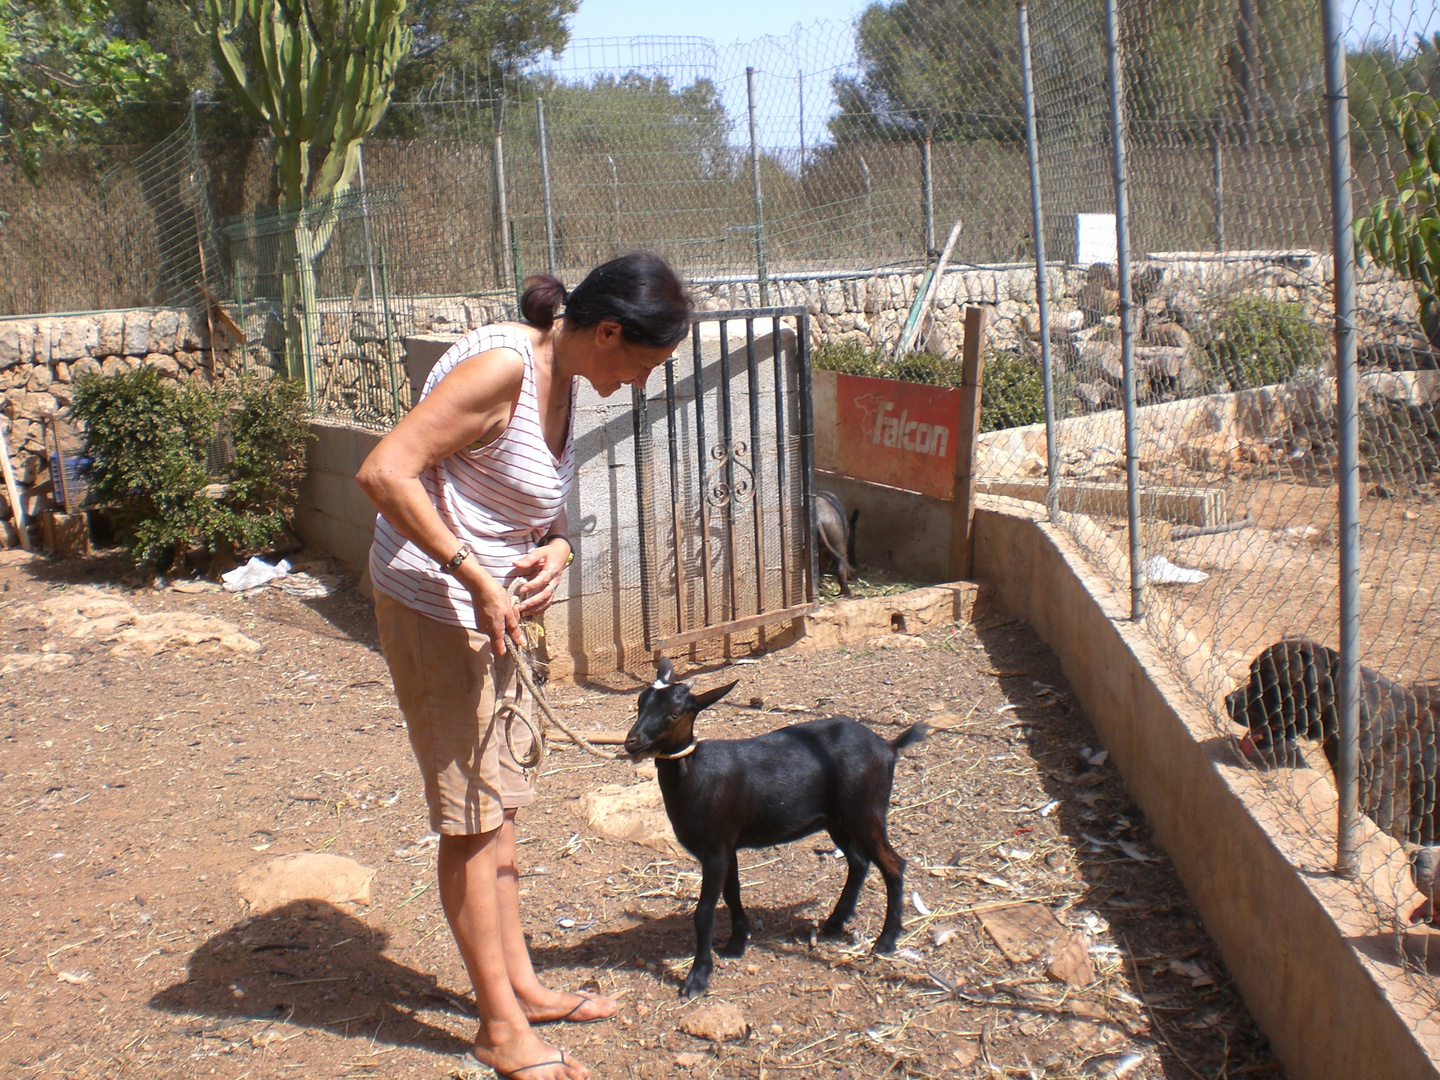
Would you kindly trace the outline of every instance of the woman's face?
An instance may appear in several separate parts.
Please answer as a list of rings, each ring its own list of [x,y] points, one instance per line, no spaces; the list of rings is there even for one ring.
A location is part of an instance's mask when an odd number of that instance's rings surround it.
[[[594,328],[594,347],[587,377],[601,397],[608,397],[623,386],[631,385],[643,388],[650,373],[665,362],[674,352],[673,347],[651,347],[634,344],[624,339],[620,325],[616,322],[604,321]]]

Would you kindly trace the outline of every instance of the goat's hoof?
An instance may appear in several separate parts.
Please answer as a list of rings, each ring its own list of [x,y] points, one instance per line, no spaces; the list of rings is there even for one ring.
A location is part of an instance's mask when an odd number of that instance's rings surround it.
[[[746,949],[747,939],[742,938],[738,939],[732,939],[722,946],[717,949],[718,955],[727,958],[739,958],[743,956]]]
[[[847,936],[843,922],[837,925],[832,925],[828,922],[821,925],[818,929],[818,936],[822,938],[831,939],[839,938]]]
[[[693,974],[687,978],[680,991],[682,997],[688,1000],[692,1000],[706,993],[708,989],[708,978],[696,978]]]
[[[889,937],[883,936],[876,941],[872,949],[874,953],[882,955],[888,955],[893,954],[896,950],[896,941],[898,934]]]

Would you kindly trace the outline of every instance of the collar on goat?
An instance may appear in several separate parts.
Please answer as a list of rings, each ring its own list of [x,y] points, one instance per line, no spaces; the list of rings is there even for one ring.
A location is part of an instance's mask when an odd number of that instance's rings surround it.
[[[698,746],[700,740],[694,740],[685,748],[673,754],[662,754],[658,753],[652,756],[658,759],[669,760],[673,760],[683,758],[693,753]]]

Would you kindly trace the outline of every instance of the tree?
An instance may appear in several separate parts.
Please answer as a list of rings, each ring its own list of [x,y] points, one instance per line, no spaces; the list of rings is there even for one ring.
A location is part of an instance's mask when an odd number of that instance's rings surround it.
[[[1429,95],[1417,92],[1393,100],[1388,126],[1400,137],[1411,164],[1394,179],[1400,194],[1394,198],[1382,198],[1356,222],[1357,246],[1382,266],[1413,283],[1419,302],[1422,328],[1433,347],[1440,348],[1440,105]]]
[[[578,10],[579,0],[411,0],[408,17],[415,41],[413,52],[397,73],[397,96],[405,101],[433,79],[435,70],[479,69],[495,87],[545,52],[561,53],[570,39],[566,20]]]
[[[147,80],[157,75],[161,60],[144,42],[127,42],[107,32],[107,6],[103,0],[0,0],[0,149],[34,178],[38,175],[39,154],[47,147],[72,143],[97,130],[113,108],[139,99]]]
[[[837,141],[859,141],[864,139],[933,137],[938,139],[1023,138],[1023,123],[1014,0],[902,0],[891,5],[871,4],[857,21],[856,41],[861,77],[837,76],[832,83],[839,109],[829,128]]]
[[[328,246],[336,222],[334,199],[348,190],[358,169],[360,145],[382,120],[393,92],[396,67],[410,49],[411,33],[404,21],[405,0],[275,0],[206,0],[207,26],[216,65],[244,108],[271,130],[275,145],[275,171],[282,208],[295,212],[293,232],[298,273],[284,278],[291,374],[313,385],[313,351],[319,328],[314,263]],[[291,289],[298,292],[300,318],[295,317]]]

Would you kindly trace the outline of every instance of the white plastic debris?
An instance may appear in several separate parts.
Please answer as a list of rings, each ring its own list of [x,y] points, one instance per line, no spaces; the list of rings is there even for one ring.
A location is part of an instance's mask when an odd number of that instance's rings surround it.
[[[240,592],[264,586],[275,580],[285,577],[290,571],[291,567],[289,561],[283,559],[276,565],[269,564],[257,556],[251,558],[245,565],[225,573],[221,578],[223,586],[227,592]]]
[[[1209,575],[1204,571],[1179,567],[1162,555],[1154,555],[1145,560],[1143,565],[1146,582],[1158,585],[1178,585],[1197,584],[1206,580]]]

